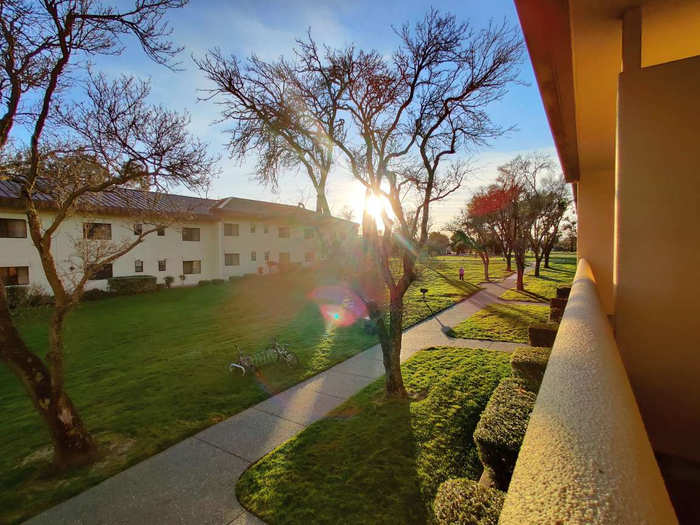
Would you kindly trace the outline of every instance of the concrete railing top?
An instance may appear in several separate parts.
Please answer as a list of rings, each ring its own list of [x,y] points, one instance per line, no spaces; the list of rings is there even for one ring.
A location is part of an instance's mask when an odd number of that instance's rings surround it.
[[[678,523],[658,467],[608,321],[601,308],[592,271],[589,264],[582,259],[579,264],[567,305],[520,452],[499,522],[504,525],[571,523],[659,524]]]

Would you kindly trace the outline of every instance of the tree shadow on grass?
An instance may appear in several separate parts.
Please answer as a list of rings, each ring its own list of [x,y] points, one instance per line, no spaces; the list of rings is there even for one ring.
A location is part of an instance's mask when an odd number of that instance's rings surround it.
[[[352,400],[334,411],[326,418],[313,424],[300,434],[250,468],[239,480],[236,489],[239,500],[243,505],[269,523],[343,523],[354,524],[377,523],[427,523],[426,508],[422,501],[416,462],[417,448],[412,429],[410,402],[406,400],[384,400],[381,381],[359,395],[356,404]]]

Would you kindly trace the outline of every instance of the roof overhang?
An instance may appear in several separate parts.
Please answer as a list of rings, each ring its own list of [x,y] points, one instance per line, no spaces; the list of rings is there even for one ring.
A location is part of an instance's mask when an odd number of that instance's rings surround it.
[[[630,8],[641,7],[642,23],[641,47],[643,67],[700,54],[700,3],[695,0],[514,0],[539,88],[566,180],[573,183],[584,177],[586,172],[602,170],[615,173],[618,77],[622,69],[622,22],[624,14]]]

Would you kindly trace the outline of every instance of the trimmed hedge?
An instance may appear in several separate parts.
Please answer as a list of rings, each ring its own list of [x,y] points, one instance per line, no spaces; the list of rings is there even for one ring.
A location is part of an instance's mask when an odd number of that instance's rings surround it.
[[[539,347],[552,347],[554,343],[559,325],[558,323],[548,322],[546,323],[542,323],[530,325],[528,328],[528,338],[530,346]]]
[[[433,506],[436,522],[440,525],[497,525],[499,517],[505,498],[505,492],[481,486],[476,482],[463,477],[445,481],[439,488],[434,501]]]
[[[212,281],[210,280],[199,280],[198,282],[198,286],[204,286],[212,284]]]
[[[477,448],[479,457],[489,477],[498,489],[507,490],[526,430],[530,414],[534,406],[536,394],[526,389],[517,378],[507,377],[502,380],[494,391],[482,415],[473,435]]]
[[[541,347],[523,347],[515,350],[511,356],[511,366],[513,373],[513,377],[519,380],[526,388],[532,392],[537,393],[540,387],[542,380],[548,361],[551,352],[551,348]]]
[[[211,280],[212,284],[224,284],[225,282],[225,280],[224,279],[216,278]]]
[[[116,295],[126,295],[150,292],[157,290],[157,279],[155,276],[147,275],[141,276],[129,276],[113,277],[108,279],[108,283],[109,291]]]
[[[85,291],[82,296],[81,299],[85,301],[90,301],[103,299],[108,297],[112,297],[116,295],[115,293],[100,289],[90,289]]]

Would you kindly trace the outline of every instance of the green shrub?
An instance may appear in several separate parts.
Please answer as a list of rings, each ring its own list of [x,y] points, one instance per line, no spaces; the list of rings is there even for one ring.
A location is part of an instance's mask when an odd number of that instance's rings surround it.
[[[97,300],[109,297],[116,295],[116,294],[110,292],[105,290],[99,289],[90,289],[85,291],[82,296],[82,300],[86,301],[90,301]]]
[[[5,290],[7,302],[10,309],[13,309],[26,304],[28,296],[28,288],[25,286],[5,286]]]
[[[109,291],[116,295],[128,295],[155,291],[157,288],[156,284],[158,279],[154,276],[146,275],[140,276],[131,276],[113,277],[108,279]]]
[[[174,281],[174,277],[172,276],[166,276],[164,279],[165,286],[169,289]]]
[[[552,347],[558,330],[558,323],[550,322],[540,323],[533,324],[528,327],[528,338],[530,346],[541,347]]]
[[[212,284],[212,281],[210,280],[199,280],[198,283],[199,286],[204,286]]]
[[[541,384],[551,351],[551,348],[541,347],[523,347],[515,350],[511,356],[511,366],[513,373],[513,377],[519,380],[530,391],[537,393]]]
[[[228,279],[229,282],[235,282],[241,279],[242,277],[243,276],[235,275],[230,275]]]
[[[216,278],[217,279],[212,279],[212,284],[222,284],[226,281],[224,279]]]
[[[494,391],[477,425],[473,435],[480,459],[488,475],[495,484],[496,488],[507,490],[517,458],[526,430],[530,414],[534,406],[536,395],[525,388],[516,378],[509,377],[502,380]]]
[[[445,481],[439,488],[433,504],[433,509],[437,524],[442,525],[497,525],[506,494],[498,490],[481,486],[476,482],[463,477]]]

